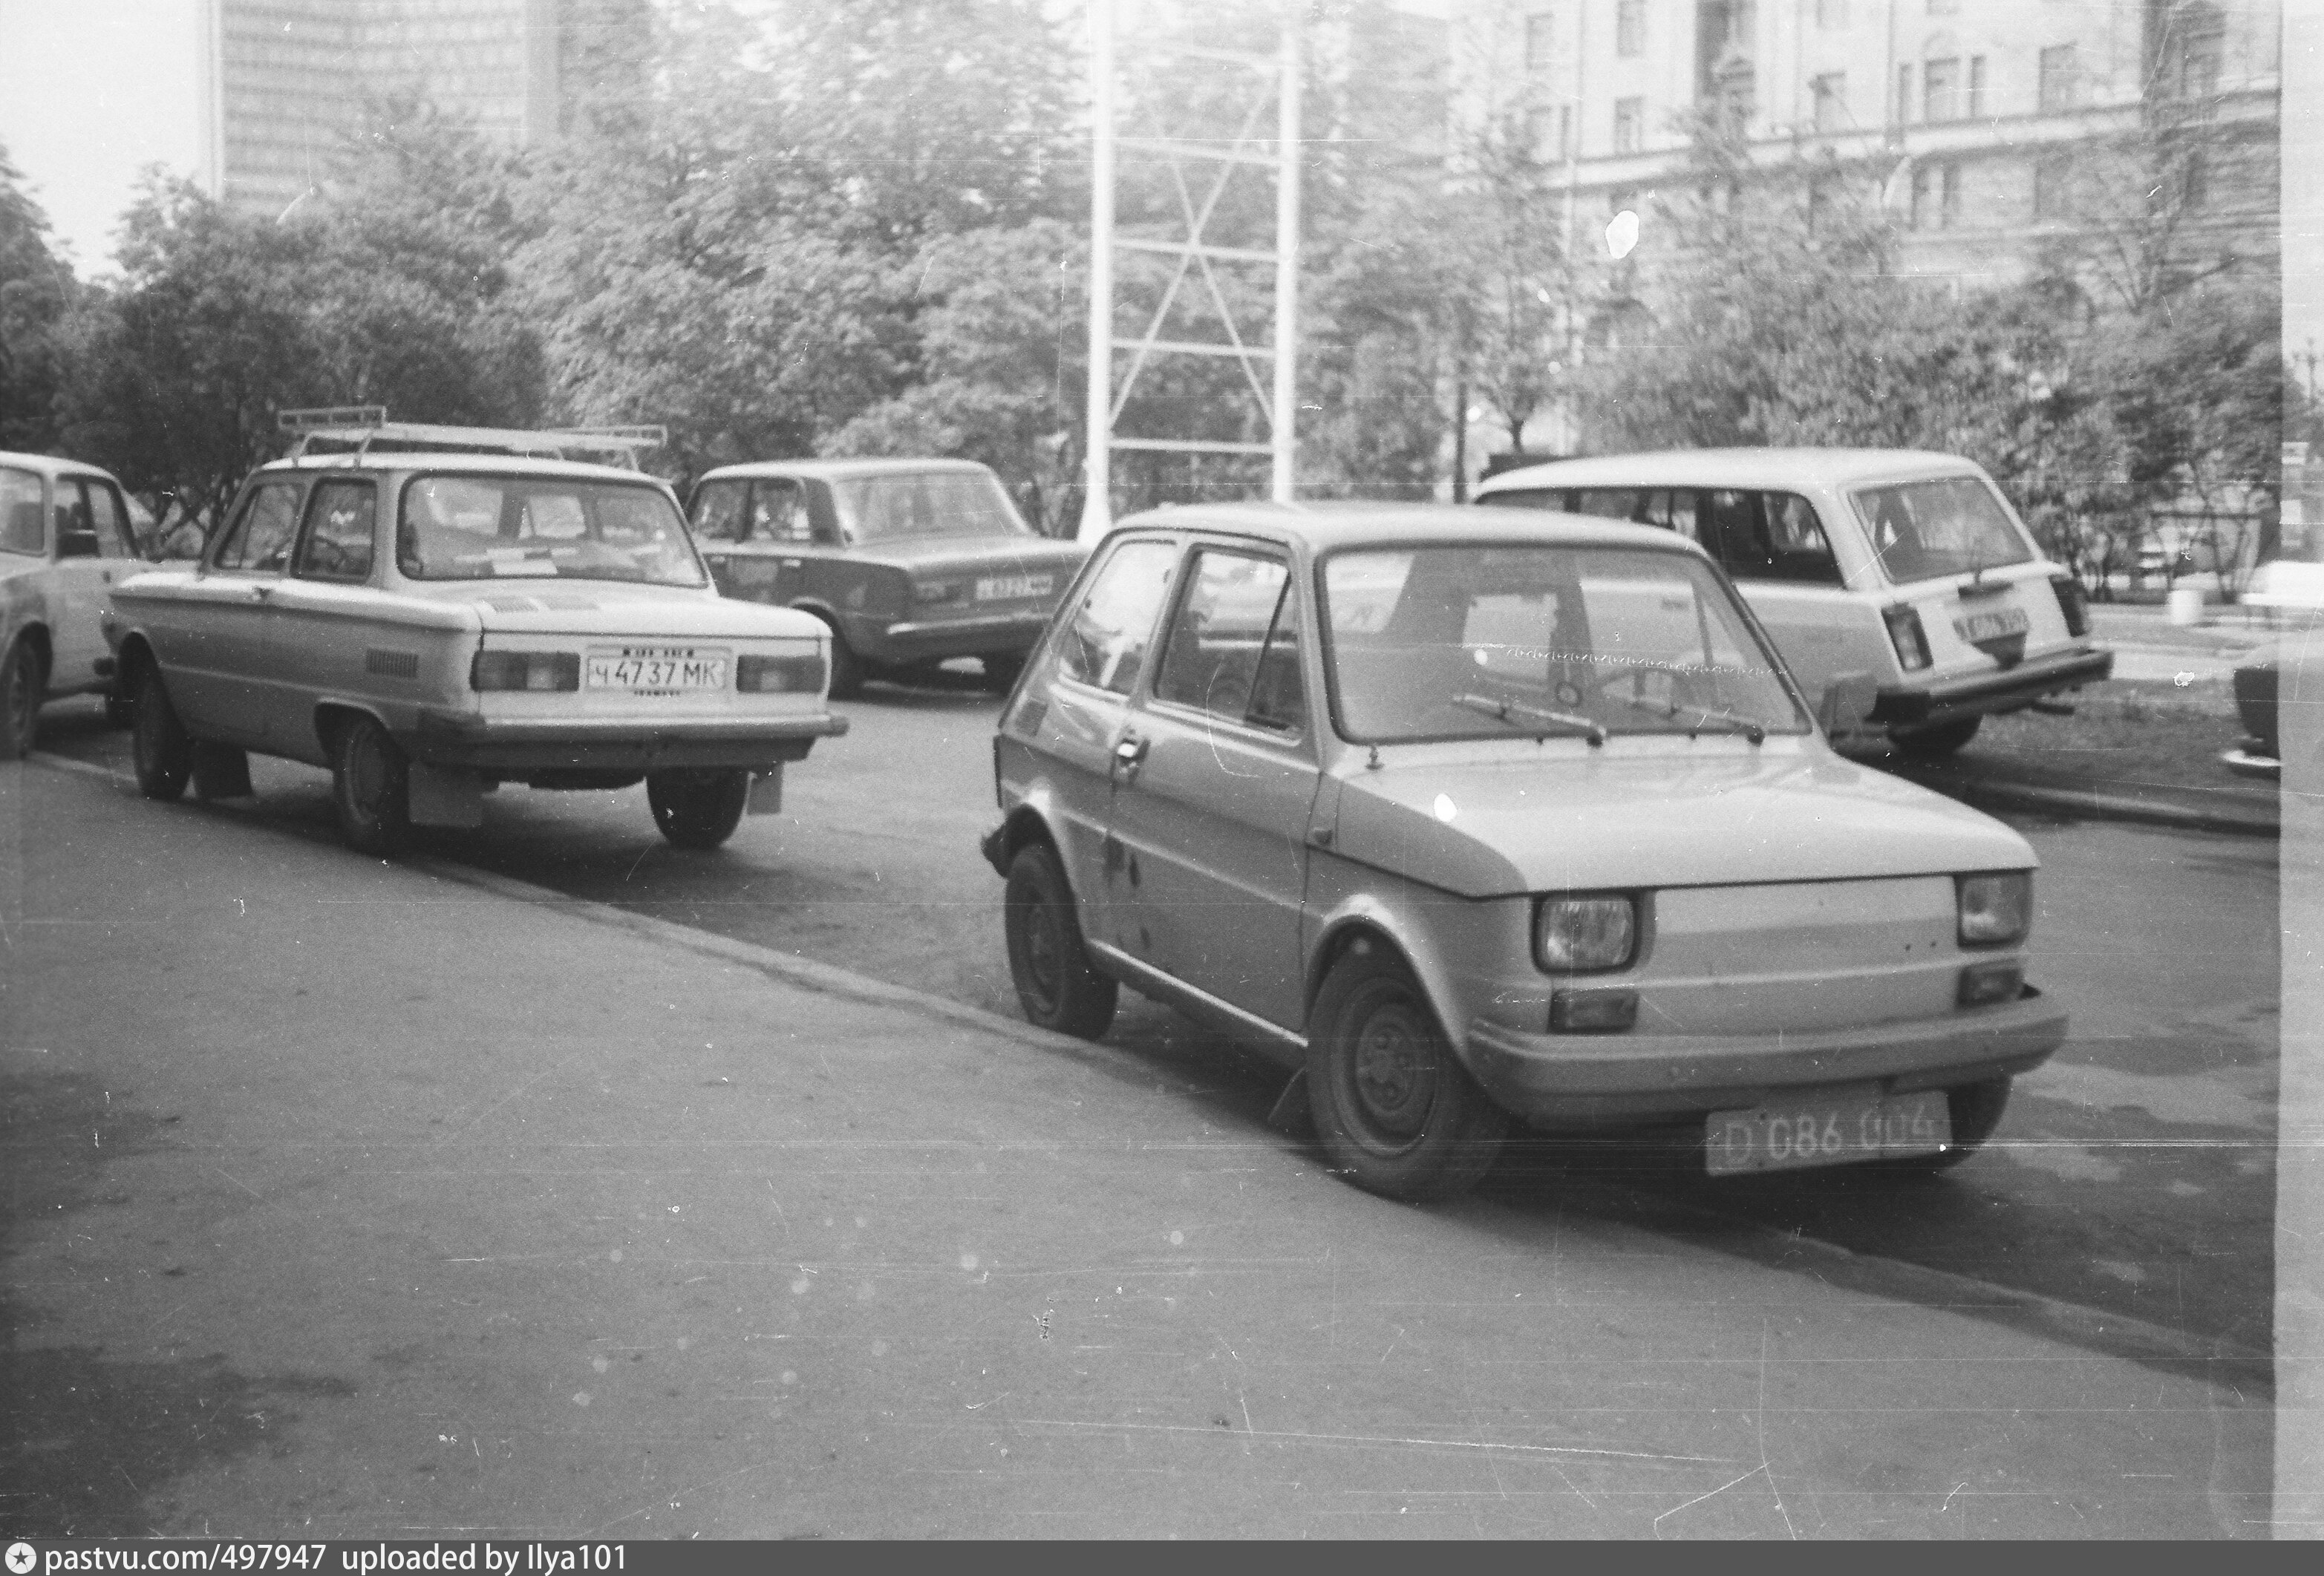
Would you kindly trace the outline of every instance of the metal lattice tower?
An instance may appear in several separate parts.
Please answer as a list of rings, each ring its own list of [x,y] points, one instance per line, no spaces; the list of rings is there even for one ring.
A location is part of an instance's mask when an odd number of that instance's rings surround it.
[[[1113,0],[1089,0],[1093,146],[1087,447],[1088,487],[1078,537],[1092,542],[1111,528],[1111,458],[1119,450],[1270,456],[1270,497],[1287,502],[1294,491],[1300,202],[1299,133],[1301,51],[1299,0],[1284,4],[1280,48],[1272,55],[1170,42],[1171,52],[1247,70],[1255,90],[1233,139],[1225,143],[1160,135],[1118,137]],[[1266,444],[1120,432],[1115,428],[1142,373],[1159,356],[1224,357],[1237,362],[1250,393],[1268,419]],[[1116,223],[1116,153],[1120,147],[1160,156],[1178,202],[1184,234],[1168,239],[1119,235]],[[1276,188],[1276,242],[1272,251],[1210,244],[1205,231],[1235,171],[1255,166],[1274,171]],[[1157,253],[1177,261],[1141,336],[1117,333],[1116,253]],[[1273,335],[1270,345],[1246,342],[1218,281],[1215,265],[1274,264]],[[1165,339],[1162,333],[1191,280],[1198,279],[1224,335],[1220,340]],[[1270,103],[1276,111],[1274,137],[1258,135]],[[1129,355],[1120,380],[1114,378],[1116,351]]]

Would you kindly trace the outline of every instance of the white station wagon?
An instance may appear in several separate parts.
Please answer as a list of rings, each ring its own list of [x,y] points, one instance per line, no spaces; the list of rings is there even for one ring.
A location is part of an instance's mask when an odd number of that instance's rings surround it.
[[[52,456],[0,452],[0,759],[17,759],[33,745],[40,709],[48,699],[82,694],[106,694],[114,712],[114,664],[100,622],[110,586],[143,567],[135,558],[124,495],[115,479],[100,469]]]
[[[1509,471],[1480,484],[1479,504],[1549,509],[1664,527],[1702,545],[1738,585],[1838,743],[1877,746],[1883,740],[1908,758],[1942,758],[1968,743],[1985,715],[2058,705],[2055,696],[2110,676],[2113,653],[2095,644],[2081,584],[2067,568],[2047,559],[1988,475],[1965,457],[1915,451],[1767,448],[1650,453],[1565,461]]]
[[[1126,521],[1097,548],[1003,710],[994,747],[1000,818],[982,851],[1007,882],[1002,917],[1016,991],[1034,1023],[1094,1038],[1127,984],[1278,1055],[1336,1167],[1364,1188],[1415,1199],[1458,1193],[1482,1175],[1514,1118],[1548,1131],[1692,1123],[1711,1173],[1868,1161],[1925,1168],[1959,1161],[1994,1132],[2012,1082],[2062,1043],[2067,1015],[2025,982],[2034,853],[2019,834],[1978,812],[1834,753],[1747,608],[1699,546],[1670,531],[1554,514],[1437,506],[1185,507]]]
[[[696,552],[669,486],[633,470],[515,454],[375,451],[379,428],[350,452],[293,456],[254,472],[197,566],[143,573],[115,587],[109,633],[133,705],[135,773],[148,797],[174,799],[190,779],[205,797],[249,793],[248,751],[330,768],[340,829],[358,851],[392,852],[410,825],[480,826],[483,794],[510,780],[545,789],[614,788],[644,781],[659,830],[678,847],[715,848],[749,812],[779,809],[781,768],[847,724],[826,709],[830,642],[822,623],[804,613],[721,599]],[[493,435],[426,429],[483,443]]]

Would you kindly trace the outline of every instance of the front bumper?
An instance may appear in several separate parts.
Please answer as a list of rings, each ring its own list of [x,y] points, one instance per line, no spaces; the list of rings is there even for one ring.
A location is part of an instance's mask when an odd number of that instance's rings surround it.
[[[890,622],[856,616],[844,619],[846,637],[858,656],[878,662],[906,663],[990,654],[1018,654],[1029,651],[1047,628],[1052,610],[1043,609],[927,622]]]
[[[816,738],[843,736],[850,727],[847,717],[828,714],[778,718],[723,718],[657,723],[633,719],[489,719],[471,714],[421,711],[414,731],[397,741],[413,759],[426,764],[512,774],[534,770],[574,770],[761,769],[806,758]]]
[[[1878,1081],[1888,1093],[1954,1086],[2026,1072],[2048,1058],[2065,1039],[2068,1013],[2031,990],[2003,1006],[1965,1009],[1936,1018],[1821,1032],[1738,1037],[1534,1034],[1480,1019],[1471,1024],[1465,1042],[1470,1070],[1497,1103],[1539,1127],[1580,1129],[1688,1117],[1757,1105],[1779,1091]]]
[[[2115,655],[2109,649],[2078,649],[2024,662],[2013,668],[1915,687],[1886,687],[1879,690],[1868,720],[1894,726],[1920,726],[2015,709],[2059,691],[2105,679],[2110,676]]]

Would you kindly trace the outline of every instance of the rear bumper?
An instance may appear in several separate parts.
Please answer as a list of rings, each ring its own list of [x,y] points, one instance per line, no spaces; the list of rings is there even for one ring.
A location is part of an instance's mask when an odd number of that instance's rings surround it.
[[[889,622],[873,619],[846,618],[845,636],[859,657],[880,662],[899,663],[944,659],[953,657],[1028,652],[1038,640],[1049,622],[1050,609],[933,621]]]
[[[1530,1034],[1483,1020],[1471,1023],[1466,1043],[1470,1070],[1499,1104],[1541,1127],[1582,1128],[1684,1117],[1755,1106],[1778,1092],[1823,1085],[1880,1082],[1888,1092],[1949,1087],[2026,1072],[2044,1061],[2063,1043],[2069,1015],[2045,998],[2030,993],[2007,1005],[1963,1010],[1943,1017],[1836,1031],[1742,1037]]]
[[[2105,679],[2110,676],[2115,655],[2109,649],[2078,649],[2024,662],[2011,668],[1921,685],[1881,687],[1868,720],[1894,726],[1918,726],[2014,709],[2059,691]]]
[[[412,733],[397,740],[410,756],[425,764],[509,773],[559,770],[763,769],[806,758],[816,738],[841,736],[848,731],[848,718],[829,714],[776,719],[714,719],[647,726],[633,719],[578,721],[562,718],[505,720],[423,710]]]

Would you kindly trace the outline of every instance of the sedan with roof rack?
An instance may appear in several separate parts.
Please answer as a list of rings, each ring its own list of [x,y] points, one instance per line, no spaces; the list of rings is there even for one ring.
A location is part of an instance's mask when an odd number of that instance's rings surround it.
[[[672,489],[636,468],[634,452],[659,441],[653,429],[535,433],[391,423],[377,410],[283,413],[300,438],[292,455],[252,474],[197,564],[139,574],[115,585],[106,629],[132,709],[136,779],[149,797],[248,794],[251,751],[328,768],[342,834],[359,852],[392,853],[415,825],[480,827],[484,794],[509,781],[546,789],[613,789],[644,782],[656,825],[674,845],[706,850],[725,842],[745,815],[779,809],[782,768],[847,725],[827,709],[830,638],[812,616],[722,599],[692,545]],[[566,455],[611,455],[620,465],[583,464]]]

